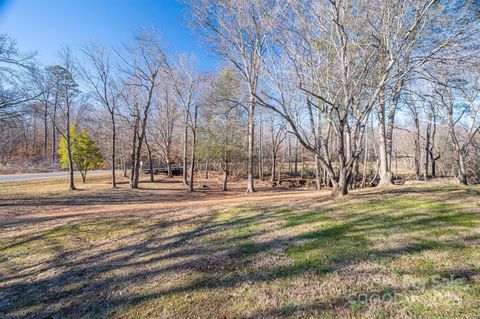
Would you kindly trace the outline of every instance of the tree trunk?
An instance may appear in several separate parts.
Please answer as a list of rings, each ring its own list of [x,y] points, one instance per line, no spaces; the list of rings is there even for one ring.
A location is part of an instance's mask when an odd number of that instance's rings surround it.
[[[426,132],[425,142],[424,155],[424,180],[426,181],[428,177],[429,173],[430,162],[429,164],[431,154],[430,153],[430,137],[431,125],[432,117],[429,112],[427,121]]]
[[[141,126],[139,124],[138,128],[142,131],[138,130],[138,137],[135,158],[135,162],[133,175],[133,179],[132,183],[131,188],[139,188],[139,180],[141,165],[140,161],[141,157],[141,151],[142,145],[144,141],[147,123],[148,117],[149,107],[153,90],[151,87],[149,94],[149,98],[143,112],[143,116]],[[137,117],[138,122],[140,123],[140,117]]]
[[[379,95],[378,112],[378,119],[379,141],[379,157],[380,163],[379,172],[380,180],[379,185],[382,186],[389,185],[393,184],[393,177],[389,167],[387,153],[386,129],[385,124],[385,97],[383,89]]]
[[[303,179],[305,176],[305,162],[304,149],[305,148],[301,147],[301,178]]]
[[[131,162],[131,168],[130,179],[131,185],[133,182],[135,169],[136,161],[135,155],[136,153],[136,146],[135,144],[132,150],[131,159],[132,164]]]
[[[387,160],[388,170],[392,175],[393,177],[392,164],[393,160],[392,162],[393,155],[392,157],[393,149],[393,142],[394,124],[396,111],[396,107],[391,106],[389,111],[387,124],[386,129],[386,142]],[[393,103],[391,104],[395,103],[397,102],[391,102]],[[392,179],[392,183],[393,185],[393,181]]]
[[[32,143],[32,156],[34,161],[36,160],[37,152],[36,130],[36,117],[33,117],[33,129],[32,127],[33,132]],[[28,148],[25,149],[28,150]]]
[[[338,182],[334,179],[331,179],[331,183],[332,189],[331,196],[333,197],[337,197],[339,194],[339,186]]]
[[[247,174],[247,193],[251,193],[255,192],[254,183],[254,177],[253,173],[254,165],[254,124],[255,120],[254,116],[255,106],[255,98],[253,94],[254,93],[250,93],[249,107],[248,114],[248,151]]]
[[[440,155],[436,156],[434,156],[433,152],[435,147],[436,125],[436,115],[434,107],[432,106],[430,111],[431,117],[431,122],[430,120],[431,126],[431,131],[430,135],[428,153],[431,160],[431,174],[432,178],[436,178],[436,161],[441,157]]]
[[[132,163],[131,184],[131,188],[136,189],[138,189],[139,185],[139,178],[140,164],[141,166],[140,159],[140,155],[141,155],[139,151],[140,145],[139,146],[140,141],[139,140],[139,136],[137,142],[138,144],[134,147],[133,151],[134,155],[132,157]]]
[[[48,136],[48,103],[45,103],[44,118],[44,151],[43,149],[44,157],[44,162],[47,162],[47,154]]]
[[[189,191],[192,192],[194,191],[194,179],[195,161],[195,150],[196,138],[195,133],[193,133],[192,140],[192,152],[191,156],[190,173],[190,180],[188,185],[189,187]]]
[[[420,126],[419,122],[418,117],[415,110],[415,118],[414,120],[416,132],[415,137],[414,143],[415,149],[415,154],[414,158],[415,166],[415,171],[416,179],[419,180],[421,175],[420,168],[421,163],[420,165],[421,160],[420,158],[421,154],[420,145]]]
[[[436,162],[437,158],[434,158],[432,155],[431,160],[431,172],[432,178],[435,178],[436,176]]]
[[[368,116],[366,122],[365,139],[364,152],[363,171],[363,175],[362,180],[361,187],[365,188],[366,186],[367,175],[368,157],[369,154],[368,149]]]
[[[259,178],[262,182],[264,179],[264,164],[263,159],[264,161],[263,154],[263,115],[262,117],[263,112],[260,112],[259,132],[259,155],[258,160]]]
[[[121,158],[122,164],[121,162],[123,171],[123,177],[126,177],[124,178],[128,177],[127,172],[127,167],[125,158],[122,155],[122,160]]]
[[[66,131],[67,130],[66,134],[67,150],[68,159],[69,167],[69,189],[72,190],[76,190],[74,182],[74,168],[71,150],[71,144],[70,123],[70,110],[69,105],[66,113],[67,119]]]
[[[135,163],[133,173],[133,178],[131,186],[131,188],[138,189],[139,187],[139,180],[141,165],[141,160],[140,162],[141,156],[141,147],[143,142],[143,138],[141,133],[138,137],[135,158]]]
[[[196,144],[197,134],[196,133],[197,127],[198,105],[195,105],[194,114],[192,133],[192,144],[191,157],[190,176],[189,191],[192,192],[194,191],[194,178],[195,162],[196,158],[195,154],[196,150]]]
[[[319,157],[317,153],[315,155],[315,167],[316,185],[316,189],[319,190],[321,189],[321,169]]]
[[[115,162],[116,160],[116,130],[115,117],[113,112],[111,113],[112,129],[112,164],[111,162],[112,168],[112,187],[115,188],[117,187],[116,182]]]
[[[133,179],[132,178],[131,188],[134,189],[138,189],[139,187],[139,180],[140,166],[139,159],[137,159],[135,164],[133,174],[132,173]]]
[[[223,172],[223,176],[222,191],[227,191],[227,187],[228,177],[229,171],[228,162],[227,160],[224,164]]]
[[[136,155],[137,157],[137,146],[139,123],[139,118],[137,114],[134,122],[133,135],[132,147],[131,160],[132,165],[131,170],[130,180],[131,182],[131,187],[134,188],[134,181],[137,162]]]
[[[149,145],[146,136],[145,139],[145,145],[146,145],[149,162],[150,176],[150,182],[152,182],[153,183],[155,181],[154,176],[154,171],[152,155],[150,146]]]
[[[230,151],[228,150],[229,140],[229,132],[227,131],[224,136],[223,155],[223,180],[222,191],[227,191],[227,186],[229,173],[229,169]],[[226,119],[228,122],[228,117]]]
[[[57,102],[57,98],[55,98],[54,108],[53,112],[52,121],[52,155],[52,163],[55,163],[56,155],[56,128],[57,130],[56,123],[56,118]]]
[[[171,162],[169,158],[167,158],[167,175],[170,179],[171,178],[173,177],[172,166]]]
[[[337,140],[339,168],[338,188],[342,196],[348,195],[349,181],[349,172],[347,171],[345,153],[345,139],[344,141],[345,130],[343,120],[341,120],[338,130],[338,136]]]
[[[468,180],[466,175],[465,164],[465,160],[463,150],[457,137],[455,130],[455,122],[453,118],[453,113],[454,113],[452,104],[448,104],[447,107],[448,120],[449,130],[450,135],[455,152],[455,159],[457,163],[457,166],[459,183],[463,185],[468,185]]]
[[[351,178],[350,183],[351,189],[356,189],[357,187],[357,181],[359,173],[359,159],[355,160],[353,176]]]
[[[338,187],[342,196],[348,195],[349,187],[349,183],[346,170],[345,168],[342,168],[340,171]]]
[[[457,156],[458,168],[458,173],[459,183],[462,185],[468,185],[468,181],[465,168],[465,160],[463,154],[460,153],[462,152],[458,152]]]
[[[182,174],[183,179],[183,181],[182,179],[184,185],[188,185],[188,169],[187,165],[188,159],[188,118],[186,114],[187,119],[185,123],[184,135],[183,144],[184,142],[183,154],[183,176]]]
[[[205,179],[209,179],[209,163],[208,158],[205,163]]]
[[[271,177],[271,183],[273,189],[275,186],[276,168],[276,156],[275,152],[273,152],[272,156],[272,160]]]
[[[288,172],[288,176],[291,177],[292,175],[291,155],[291,137],[289,133],[287,141],[287,154]]]
[[[294,176],[295,178],[298,177],[298,152],[299,142],[297,137],[296,142],[295,150],[294,165]]]
[[[314,126],[313,117],[311,118],[313,128],[312,129],[313,132],[316,132],[316,139],[315,141],[317,152],[315,152],[315,167],[316,185],[316,189],[319,190],[321,189],[322,181],[322,169],[320,161],[320,153],[322,148],[324,148],[325,154],[327,153],[327,148],[324,142],[322,145],[321,134],[321,129],[322,115],[320,109],[317,109],[316,116],[317,114],[317,120],[316,131]],[[328,140],[328,135],[327,138]]]
[[[146,135],[146,129],[148,121],[148,115],[153,95],[154,85],[151,85],[149,89],[147,101],[144,108],[142,121],[139,132],[136,157],[135,174],[132,186],[132,188],[138,188],[140,171],[140,166],[141,166],[140,162],[142,145]],[[138,121],[140,121],[140,117],[138,117]]]

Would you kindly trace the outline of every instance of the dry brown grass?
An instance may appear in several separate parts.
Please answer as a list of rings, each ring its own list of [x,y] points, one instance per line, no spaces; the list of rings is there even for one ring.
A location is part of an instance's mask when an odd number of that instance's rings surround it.
[[[111,189],[106,176],[94,176],[76,192],[67,192],[64,179],[0,184],[0,314],[7,318],[31,317],[194,318],[279,318],[473,318],[480,314],[480,241],[479,188],[435,185],[408,186],[354,191],[348,198],[331,199],[328,191],[279,189],[270,190],[267,185],[259,185],[257,194],[245,195],[243,183],[233,183],[229,192],[221,192],[218,180],[200,180],[197,191],[189,194],[178,179],[161,178],[155,183],[142,182],[140,190],[130,190],[125,179],[118,189]]]

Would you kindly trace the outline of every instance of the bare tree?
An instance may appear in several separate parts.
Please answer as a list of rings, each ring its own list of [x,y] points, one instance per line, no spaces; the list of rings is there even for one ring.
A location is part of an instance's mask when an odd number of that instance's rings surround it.
[[[424,177],[425,181],[428,178],[430,165],[431,165],[431,175],[434,179],[436,176],[436,163],[441,157],[441,152],[435,153],[436,144],[437,126],[437,120],[438,116],[437,114],[436,103],[433,101],[428,101],[429,106],[426,110],[427,114],[427,118],[425,144],[425,157],[424,161],[425,165],[424,170]]]
[[[144,138],[145,144],[147,151],[148,158],[149,162],[149,168],[150,182],[155,182],[154,173],[155,173],[154,168],[153,158],[152,154],[152,150],[149,143],[148,142],[148,133],[146,133]]]
[[[271,181],[272,189],[276,185],[277,163],[278,153],[282,144],[286,138],[287,133],[286,126],[285,122],[278,122],[277,117],[270,113],[269,118],[270,139],[271,147]]]
[[[36,70],[34,78],[35,86],[39,89],[40,93],[37,99],[42,104],[43,108],[42,116],[44,129],[43,136],[43,148],[44,162],[47,162],[48,152],[49,121],[51,112],[51,99],[55,92],[55,84],[52,80],[51,74],[48,72],[48,68],[41,70]],[[54,158],[55,149],[52,147],[52,158]],[[55,129],[52,123],[52,129],[54,133]]]
[[[236,0],[232,1],[222,0],[214,0],[198,1],[186,0],[185,2],[190,9],[191,17],[196,29],[212,46],[216,53],[234,65],[242,76],[247,85],[249,94],[247,110],[248,114],[248,126],[247,137],[248,143],[247,158],[248,162],[247,169],[247,193],[255,192],[253,171],[254,165],[254,134],[256,98],[262,55],[264,54],[268,33],[262,20],[266,18],[274,7],[270,1],[246,0]]]
[[[379,87],[387,80],[383,76],[378,82],[372,79],[373,73],[375,49],[373,45],[367,46],[374,41],[368,39],[369,31],[363,29],[365,16],[355,11],[347,11],[348,5],[342,2],[329,3],[295,3],[288,7],[288,16],[278,20],[286,20],[276,41],[283,50],[273,49],[268,52],[276,52],[269,60],[265,60],[268,68],[267,80],[273,87],[262,92],[264,97],[258,97],[262,105],[280,114],[288,123],[301,144],[316,156],[321,165],[326,171],[334,187],[333,194],[347,194],[354,164],[361,152],[361,145],[359,141],[367,116],[371,111],[379,92]],[[314,115],[318,112],[323,113],[336,138],[336,159],[338,165],[334,165],[330,155],[328,139],[317,130],[305,130],[304,115],[309,113],[313,128],[321,123]],[[352,37],[346,30],[356,30],[358,37],[364,37],[364,42],[359,42],[356,37]],[[324,132],[330,134],[329,129],[325,128]],[[322,69],[328,66],[327,70]]]
[[[156,92],[156,108],[153,114],[151,123],[148,127],[149,131],[153,138],[151,142],[156,148],[167,167],[167,177],[173,177],[172,168],[172,150],[174,141],[176,124],[178,123],[179,114],[178,102],[175,91],[169,77],[164,77]]]
[[[120,95],[119,89],[116,78],[115,71],[112,66],[110,57],[103,46],[92,43],[82,49],[87,65],[80,68],[82,77],[89,86],[98,102],[107,110],[110,116],[111,126],[111,165],[112,175],[111,180],[113,189],[116,187],[116,176],[115,172],[116,166],[116,118],[117,106]]]
[[[465,50],[478,35],[478,23],[474,23],[476,10],[472,10],[473,3],[462,1],[423,0],[425,1],[407,1],[381,2],[382,8],[382,15],[380,27],[375,29],[374,33],[378,41],[382,59],[380,65],[381,69],[388,72],[388,81],[382,89],[381,97],[378,102],[378,114],[380,169],[380,184],[390,184],[392,179],[391,167],[392,163],[392,141],[395,119],[401,96],[404,92],[406,85],[418,78],[419,74],[429,74],[432,68],[438,67],[438,64],[456,64],[465,57]],[[389,97],[385,98],[384,91],[388,92]],[[394,62],[389,69],[390,62]],[[426,75],[420,75],[421,79]]]
[[[157,37],[153,32],[143,30],[140,34],[136,36],[135,45],[131,47],[126,47],[127,55],[117,51],[119,56],[125,65],[122,70],[126,77],[125,81],[125,85],[131,87],[132,91],[132,95],[125,102],[133,104],[132,113],[134,117],[132,151],[132,165],[131,188],[138,188],[139,180],[141,156],[148,122],[148,118],[153,101],[154,91],[158,84],[160,75],[166,64],[166,57]]]
[[[411,113],[412,119],[414,125],[413,129],[415,130],[412,133],[414,141],[414,158],[415,176],[418,181],[421,175],[421,133],[419,113],[418,109],[417,100],[410,96],[405,102],[407,106]]]
[[[167,72],[173,84],[174,90],[180,103],[179,106],[184,119],[184,127],[183,144],[184,148],[183,153],[183,181],[184,185],[188,185],[190,191],[193,191],[193,181],[194,165],[197,128],[197,114],[199,105],[198,92],[200,81],[200,74],[197,73],[196,60],[194,56],[180,55],[177,63],[175,67],[167,63]],[[188,159],[188,130],[190,129],[192,133],[192,144],[190,170],[190,181],[188,181],[187,165]]]
[[[64,121],[54,120],[53,123],[55,129],[66,141],[67,154],[69,170],[69,190],[76,190],[74,182],[74,168],[72,154],[72,148],[71,129],[73,121],[73,110],[75,99],[79,92],[76,80],[76,75],[74,62],[71,50],[67,47],[60,53],[61,65],[53,66],[51,70],[58,91],[56,92],[57,104],[58,109],[61,114]]]
[[[466,167],[466,159],[469,153],[473,141],[480,131],[480,107],[478,100],[480,97],[480,83],[477,76],[459,81],[451,80],[447,80],[434,90],[442,107],[444,120],[447,124],[452,145],[455,151],[455,160],[457,165],[458,177],[460,184],[468,185],[468,181]]]

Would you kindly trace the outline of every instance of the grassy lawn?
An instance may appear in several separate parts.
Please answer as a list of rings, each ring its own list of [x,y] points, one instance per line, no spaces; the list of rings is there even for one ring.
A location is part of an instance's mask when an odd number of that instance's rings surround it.
[[[96,176],[82,191],[71,193],[64,191],[65,181],[0,184],[0,316],[6,318],[36,317],[85,318],[261,318],[478,318],[480,314],[480,187],[422,185],[353,191],[347,198],[331,199],[328,191],[288,190],[266,191],[250,196],[245,196],[241,185],[226,194],[209,189],[187,194],[177,182],[162,180],[157,183],[143,183],[141,190],[133,191],[123,184],[119,190],[110,190],[106,180]]]

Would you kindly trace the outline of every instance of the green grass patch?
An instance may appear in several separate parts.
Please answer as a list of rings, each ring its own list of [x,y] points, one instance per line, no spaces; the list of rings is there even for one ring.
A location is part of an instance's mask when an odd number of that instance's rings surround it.
[[[0,245],[0,270],[2,274],[0,315],[7,318],[28,317],[192,318],[254,318],[258,317],[319,318],[476,318],[480,304],[480,268],[478,187],[453,186],[401,187],[370,192],[353,190],[352,195],[334,201],[320,195],[304,196],[289,203],[272,200],[250,205],[247,198],[240,206],[200,212],[188,207],[172,214],[160,212],[152,221],[152,214],[135,214],[67,220],[56,220],[37,229],[33,224],[25,228],[22,235],[6,237]],[[395,303],[371,303],[352,300],[354,294],[371,296],[395,295]]]
[[[294,259],[297,270],[308,270],[312,269],[319,273],[324,273],[332,271],[335,263],[341,262],[347,260],[351,261],[367,253],[369,248],[368,243],[364,236],[355,232],[352,224],[346,223],[339,223],[322,227],[318,230],[300,234],[298,239],[308,240],[304,243],[292,245],[287,251],[287,255]]]
[[[286,223],[282,227],[292,227],[302,225],[306,225],[315,223],[331,221],[333,219],[324,212],[312,211],[308,211],[306,212],[291,212],[286,218]]]

